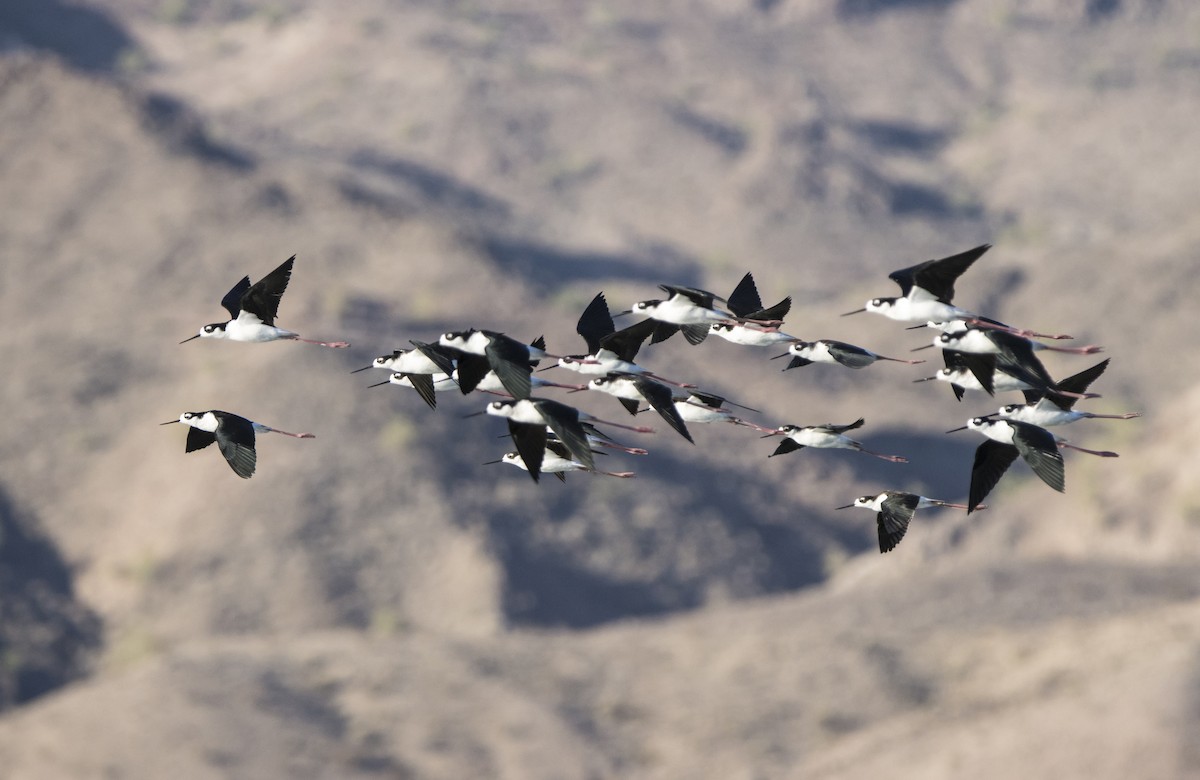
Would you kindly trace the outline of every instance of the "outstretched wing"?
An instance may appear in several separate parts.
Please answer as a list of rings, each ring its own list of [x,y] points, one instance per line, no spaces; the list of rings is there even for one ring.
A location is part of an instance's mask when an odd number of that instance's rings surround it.
[[[633,362],[644,341],[655,331],[659,321],[651,319],[646,319],[628,327],[604,337],[599,340],[599,347],[613,352],[619,359],[629,362]]]
[[[988,439],[977,448],[972,468],[968,507],[968,513],[972,512],[992,490],[1012,463],[1018,456],[1018,448],[1012,445]]]
[[[865,422],[865,418],[860,418],[849,424],[842,425],[830,424],[823,425],[819,427],[832,433],[839,434],[862,427]]]
[[[647,400],[651,407],[679,433],[690,442],[694,442],[683,420],[673,402],[673,392],[666,386],[653,380],[643,377],[635,377],[632,381],[640,394]]]
[[[220,450],[230,466],[239,477],[248,478],[253,475],[256,465],[255,436],[253,425],[250,421],[231,415],[220,417],[221,421],[215,434],[216,441]]]
[[[761,299],[756,287],[752,274],[747,272],[727,300],[729,311],[740,317],[748,317],[754,312],[760,311],[762,307]]]
[[[1063,459],[1053,434],[1040,427],[1009,420],[1009,425],[1013,427],[1013,444],[1021,456],[1041,480],[1060,493],[1065,490],[1065,479]]]
[[[589,355],[594,353],[600,349],[602,340],[615,332],[615,327],[603,292],[599,292],[585,309],[577,322],[576,331],[586,342]]]
[[[290,280],[295,254],[266,276],[248,288],[241,298],[240,307],[242,311],[255,316],[265,325],[273,326],[281,298],[285,291]]]
[[[954,285],[958,277],[992,246],[984,244],[959,254],[939,259],[927,261],[889,274],[889,278],[899,284],[903,295],[909,296],[914,286],[921,288],[943,303],[950,304],[955,293]]]
[[[895,548],[905,535],[919,500],[914,494],[886,499],[877,515],[877,530],[880,552],[885,553]]]
[[[877,359],[875,355],[869,351],[858,346],[838,341],[826,340],[825,344],[831,356],[841,365],[855,369],[861,369],[874,363]]]
[[[533,481],[538,482],[540,478],[541,466],[544,456],[547,436],[545,426],[519,423],[509,420],[508,425],[510,434],[516,446],[517,451],[525,465]]]
[[[495,334],[485,348],[485,355],[490,366],[506,389],[514,398],[525,399],[529,398],[531,391],[529,352],[525,346],[506,336]]]
[[[249,277],[245,276],[225,295],[221,301],[221,305],[229,312],[231,319],[236,319],[240,313],[241,307],[241,300],[243,296],[251,287],[251,283]]]
[[[773,457],[779,455],[789,453],[804,448],[804,445],[799,444],[790,438],[784,438],[779,444],[774,452],[769,457]]]
[[[185,452],[190,452],[205,448],[217,440],[215,434],[193,427],[189,427],[187,436]]]

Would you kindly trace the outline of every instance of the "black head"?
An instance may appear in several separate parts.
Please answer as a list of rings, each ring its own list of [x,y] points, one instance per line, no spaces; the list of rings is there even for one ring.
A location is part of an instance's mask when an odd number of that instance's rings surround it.
[[[1015,414],[1021,407],[1020,405],[1010,404],[1002,407],[1000,411],[1001,414],[1010,415]]]

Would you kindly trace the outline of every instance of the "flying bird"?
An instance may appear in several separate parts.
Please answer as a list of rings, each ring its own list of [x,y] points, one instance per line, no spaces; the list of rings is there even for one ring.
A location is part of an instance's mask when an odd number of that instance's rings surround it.
[[[951,303],[955,293],[954,286],[959,276],[990,248],[991,244],[984,244],[956,255],[928,261],[892,272],[888,277],[900,286],[902,295],[898,297],[878,297],[867,302],[863,308],[848,312],[844,316],[866,311],[876,313],[898,321],[944,321],[956,318],[974,318],[974,314]]]
[[[903,363],[913,365],[926,362],[922,360],[907,360],[883,356],[861,347],[839,341],[824,339],[808,342],[797,339],[790,344],[786,353],[771,358],[777,359],[791,355],[792,359],[783,370],[805,366],[815,363],[826,363],[837,364],[854,369],[860,369],[871,365],[880,360]]]
[[[351,346],[346,341],[318,341],[300,337],[297,333],[279,328],[274,325],[281,298],[287,287],[292,271],[295,254],[262,279],[252,285],[248,276],[244,277],[221,299],[221,305],[230,313],[230,321],[209,324],[202,327],[198,334],[179,343],[185,343],[197,338],[209,338],[245,342],[265,342],[279,340],[292,340],[334,348],[345,348]]]
[[[977,448],[972,468],[967,514],[977,509],[980,503],[996,485],[1012,463],[1020,456],[1041,480],[1058,492],[1065,492],[1065,475],[1060,446],[1102,457],[1118,457],[1117,453],[1086,449],[1070,443],[1043,428],[1026,423],[1009,420],[994,420],[987,417],[975,417],[966,424],[947,433],[970,429],[978,432],[988,438]]]
[[[862,417],[852,423],[843,425],[830,424],[811,426],[784,425],[764,437],[779,435],[785,436],[776,449],[769,457],[789,453],[806,447],[821,448],[841,448],[853,450],[892,462],[907,463],[907,459],[901,456],[882,454],[868,450],[859,442],[845,435],[846,431],[860,428],[866,422]]]
[[[878,538],[880,553],[886,553],[895,548],[905,535],[916,510],[929,507],[942,507],[966,509],[967,505],[948,502],[902,491],[885,491],[877,495],[867,495],[857,498],[852,504],[836,507],[837,510],[849,508],[865,508],[876,512]]]
[[[249,478],[255,473],[256,463],[255,434],[272,432],[296,438],[316,438],[310,433],[291,433],[255,422],[234,414],[219,410],[211,410],[199,412],[184,412],[179,418],[160,424],[182,423],[189,426],[185,453],[205,448],[215,441],[229,465],[239,477]]]

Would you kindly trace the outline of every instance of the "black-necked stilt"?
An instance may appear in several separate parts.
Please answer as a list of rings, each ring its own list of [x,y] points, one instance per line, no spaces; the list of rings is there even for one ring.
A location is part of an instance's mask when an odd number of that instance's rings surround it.
[[[585,388],[600,391],[616,397],[631,414],[637,414],[641,401],[645,401],[675,430],[690,442],[694,442],[673,402],[673,392],[665,385],[641,375],[621,374],[612,373],[602,377],[595,377]]]
[[[444,347],[457,350],[465,355],[458,360],[458,381],[464,395],[473,391],[489,369],[495,372],[506,390],[515,398],[528,398],[531,392],[530,376],[534,365],[539,359],[547,357],[560,358],[544,351],[544,341],[539,338],[528,346],[502,333],[487,330],[469,329],[468,330],[444,333],[439,337],[439,344]],[[484,357],[487,361],[470,360],[468,356]]]
[[[375,358],[371,365],[350,372],[356,373],[373,368],[385,369],[393,373],[416,374],[450,374],[454,369],[453,353],[438,345],[411,340],[414,349],[397,349],[393,353]]]
[[[1082,394],[1106,368],[1110,360],[1106,360],[1058,382],[1051,391],[1032,390],[1025,393],[1027,403],[1006,405],[1000,408],[997,414],[999,418],[1032,424],[1041,427],[1049,427],[1067,424],[1083,419],[1129,419],[1140,417],[1142,413],[1102,414],[1079,411],[1072,408],[1078,398],[1062,395],[1059,391],[1063,390]]]
[[[948,502],[902,491],[886,491],[876,495],[867,495],[858,498],[851,504],[835,508],[838,510],[858,507],[877,512],[876,516],[879,547],[881,553],[886,553],[895,548],[905,535],[916,510],[929,507],[941,507],[967,509],[967,505]]]
[[[623,478],[631,478],[637,476],[633,471],[626,471],[618,472],[601,470],[589,467],[572,458],[569,451],[561,441],[548,441],[539,466],[540,473],[552,473],[561,481],[565,482],[565,473],[571,471],[583,471],[595,474]],[[486,462],[482,465],[488,465],[496,463],[507,463],[518,467],[529,472],[529,467],[519,452],[508,452],[498,460]]]
[[[784,425],[766,436],[780,435],[786,437],[769,457],[789,453],[806,447],[821,448],[841,448],[854,450],[892,462],[907,463],[907,459],[901,456],[882,454],[868,450],[859,442],[844,435],[845,431],[856,429],[862,426],[865,421],[862,417],[854,422],[845,425],[829,424],[813,426]]]
[[[1047,350],[1073,354],[1093,354],[1103,351],[1102,347],[1091,345],[1076,347],[1061,347],[1044,344],[1018,334],[1012,331],[990,326],[984,327],[969,325],[963,320],[953,320],[947,326],[949,330],[944,330],[933,339],[932,346],[940,348],[977,354],[1007,354],[1019,363],[1024,362],[1036,351]]]
[[[921,321],[936,320],[943,321],[960,317],[971,318],[975,315],[952,304],[955,282],[979,257],[991,248],[991,244],[984,244],[959,254],[929,261],[892,272],[888,277],[900,286],[902,293],[901,297],[880,297],[868,301],[863,308],[845,313],[849,315],[867,311],[877,313],[898,321]]]
[[[685,395],[673,395],[673,405],[679,416],[684,422],[707,423],[725,422],[751,428],[764,433],[774,433],[775,429],[762,426],[738,417],[729,409],[724,407],[726,403],[736,406],[741,406],[714,394],[697,391],[690,391]],[[747,407],[740,407],[752,411],[758,411]]]
[[[493,371],[489,370],[476,382],[475,391],[506,395],[511,395],[500,380],[498,375]],[[538,389],[550,387],[579,391],[587,389],[585,384],[566,384],[543,379],[531,374],[530,379],[531,389]],[[460,376],[457,368],[451,376],[457,382]]]
[[[675,381],[658,375],[633,361],[645,340],[653,334],[660,323],[652,319],[647,319],[601,338],[589,355],[574,355],[561,358],[556,365],[588,376],[600,376],[615,373],[643,375],[664,383],[687,388],[695,385]]]
[[[668,293],[668,298],[646,300],[635,303],[630,312],[643,314],[655,320],[683,330],[685,338],[692,344],[698,344],[708,336],[710,324],[725,323],[733,324],[751,322],[767,328],[777,326],[779,321],[759,321],[737,316],[731,312],[716,308],[713,302],[726,300],[708,291],[689,287],[661,284],[659,288]],[[652,344],[663,340],[674,332],[676,328],[658,329],[652,335]]]
[[[574,459],[590,468],[594,466],[593,454],[583,422],[597,422],[641,433],[653,432],[650,428],[624,425],[599,419],[561,402],[536,397],[525,399],[510,399],[493,401],[486,406],[485,413],[508,419],[510,434],[533,479],[537,482],[540,472],[540,464],[547,440],[548,427],[566,447]]]
[[[771,307],[763,307],[753,276],[747,272],[727,300],[728,309],[735,315],[746,320],[755,321],[781,322],[790,309],[791,301],[790,295]],[[760,328],[748,326],[739,322],[713,323],[710,327],[710,332],[731,343],[748,346],[768,346],[793,341],[794,337],[775,329],[764,330]]]
[[[973,512],[997,483],[1018,455],[1026,462],[1040,479],[1056,491],[1065,492],[1065,479],[1062,456],[1059,447],[1065,447],[1102,457],[1117,457],[1117,453],[1086,449],[1070,443],[1043,428],[1023,422],[976,417],[969,420],[966,425],[948,432],[970,429],[978,432],[988,438],[976,450],[972,471],[967,512]]]
[[[861,369],[881,360],[915,365],[926,361],[920,360],[906,360],[883,356],[858,346],[834,340],[822,339],[811,342],[796,339],[788,348],[788,352],[771,359],[777,359],[791,355],[792,359],[783,370],[809,365],[813,363],[835,363],[853,369]]]
[[[198,334],[179,343],[185,343],[197,338],[210,338],[244,342],[265,342],[279,340],[292,340],[334,348],[344,348],[349,346],[348,342],[341,341],[327,342],[302,338],[297,333],[276,327],[274,323],[281,298],[288,285],[295,257],[295,254],[252,286],[248,276],[239,281],[221,300],[221,305],[230,312],[231,319],[223,323],[214,323],[203,326]]]
[[[371,388],[390,384],[413,389],[430,408],[437,408],[436,393],[458,390],[458,386],[452,376],[443,373],[427,374],[422,373],[414,374],[399,372],[393,372],[387,381],[374,384],[367,386]]]
[[[255,434],[272,432],[296,438],[316,438],[310,433],[292,433],[273,428],[221,410],[210,410],[199,412],[186,412],[176,419],[161,424],[183,423],[189,426],[185,452],[190,452],[204,448],[215,442],[232,469],[239,477],[250,478],[254,473],[256,465]]]

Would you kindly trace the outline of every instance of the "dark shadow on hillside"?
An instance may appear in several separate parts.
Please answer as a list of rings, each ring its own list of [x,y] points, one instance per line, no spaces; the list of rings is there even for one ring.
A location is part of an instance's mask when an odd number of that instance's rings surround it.
[[[674,248],[664,244],[650,243],[630,253],[610,253],[560,248],[531,240],[486,234],[477,240],[478,250],[507,274],[518,277],[542,294],[575,282],[599,282],[617,279],[654,285],[665,283],[692,286],[699,284],[700,275],[697,263]]]
[[[110,15],[98,9],[51,0],[4,0],[0,5],[0,41],[11,35],[27,46],[55,53],[73,67],[84,71],[111,73],[115,71],[122,53],[134,45],[134,40]]]
[[[366,200],[374,208],[396,209],[403,215],[413,206],[434,207],[462,212],[477,218],[485,217],[494,219],[507,218],[511,209],[504,200],[444,172],[416,162],[367,149],[361,149],[351,154],[347,160],[350,165],[364,173],[377,175],[385,186],[371,186],[360,181],[346,181],[341,184],[343,195],[355,202]]]
[[[150,93],[141,97],[138,105],[142,123],[146,130],[159,138],[172,153],[195,157],[200,161],[241,172],[253,170],[256,164],[254,159],[249,153],[215,140],[210,136],[201,117],[187,104],[175,97],[162,93]]]
[[[940,11],[947,10],[959,0],[839,0],[836,7],[838,15],[842,17],[853,17],[868,16],[887,12],[917,10],[931,10]]]
[[[0,660],[0,711],[43,695],[82,675],[89,657],[101,644],[101,627],[99,618],[75,598],[71,571],[53,544],[38,533],[35,522],[15,508],[5,492],[0,488]]]

